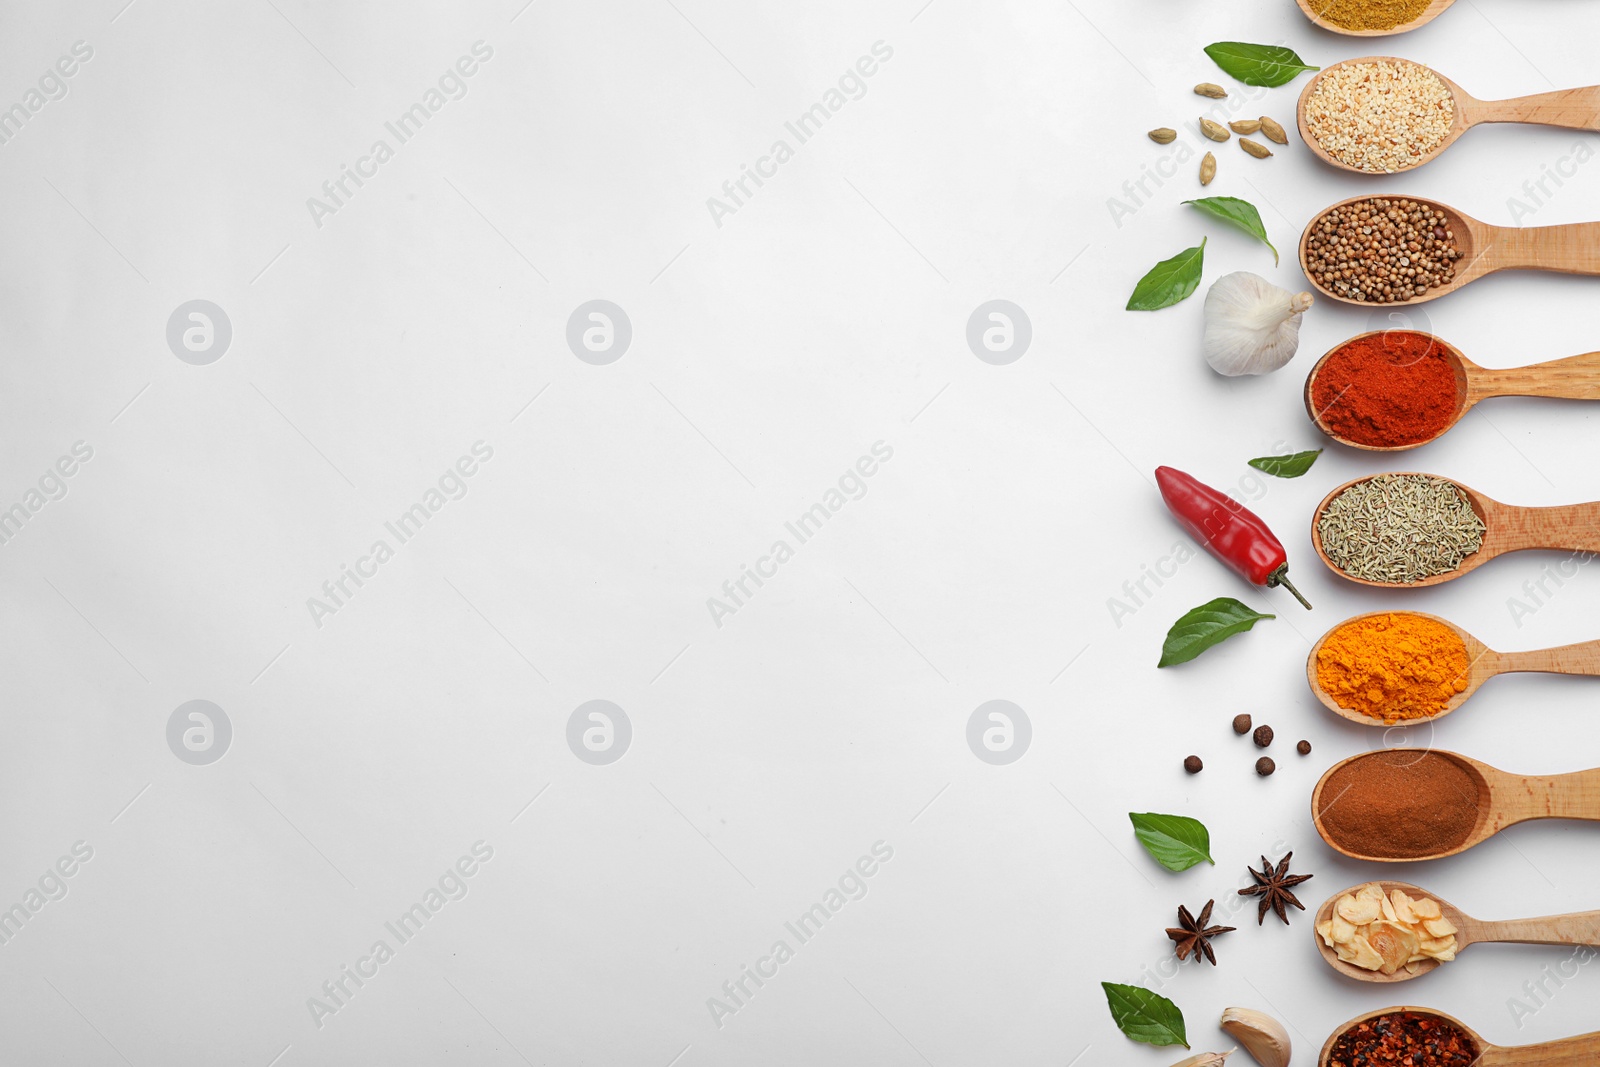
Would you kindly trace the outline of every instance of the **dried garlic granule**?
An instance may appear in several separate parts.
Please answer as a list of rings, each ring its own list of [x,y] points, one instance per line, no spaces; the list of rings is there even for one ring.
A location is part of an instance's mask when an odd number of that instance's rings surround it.
[[[1372,173],[1391,173],[1415,166],[1444,142],[1454,122],[1454,101],[1448,86],[1429,67],[1403,60],[1378,60],[1341,64],[1323,73],[1305,103],[1306,127],[1314,139],[1331,156],[1349,166]]]

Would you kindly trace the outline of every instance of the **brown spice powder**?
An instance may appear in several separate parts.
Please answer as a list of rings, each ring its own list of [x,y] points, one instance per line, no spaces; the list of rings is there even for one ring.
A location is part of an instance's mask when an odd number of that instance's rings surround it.
[[[1432,0],[1317,0],[1312,6],[1323,19],[1346,29],[1369,30],[1388,30],[1414,21],[1426,11]]]
[[[1433,752],[1387,750],[1352,759],[1330,775],[1319,796],[1318,818],[1333,843],[1359,855],[1395,859],[1414,859],[1449,851],[1465,842],[1477,824],[1480,789],[1476,774],[1449,756]]]

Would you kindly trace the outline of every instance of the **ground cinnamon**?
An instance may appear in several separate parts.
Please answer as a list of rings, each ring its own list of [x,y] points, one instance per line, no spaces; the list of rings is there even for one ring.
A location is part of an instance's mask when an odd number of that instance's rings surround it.
[[[1354,339],[1332,352],[1319,368],[1312,389],[1311,404],[1324,425],[1345,440],[1370,446],[1393,447],[1427,442],[1449,427],[1458,407],[1458,379],[1442,345],[1429,334],[1404,330],[1389,330]]]
[[[1415,859],[1447,852],[1463,844],[1476,826],[1480,793],[1478,775],[1450,756],[1430,751],[1384,750],[1350,760],[1329,776],[1318,797],[1318,818],[1331,843],[1359,855],[1392,859]]]

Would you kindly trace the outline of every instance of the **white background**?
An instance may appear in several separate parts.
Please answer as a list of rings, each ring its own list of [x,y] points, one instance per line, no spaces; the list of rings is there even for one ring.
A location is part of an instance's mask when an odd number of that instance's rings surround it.
[[[1249,494],[1248,457],[1321,445],[1298,398],[1314,357],[1373,321],[1362,311],[1318,305],[1291,366],[1260,380],[1214,377],[1197,352],[1201,297],[1155,315],[1120,310],[1146,268],[1209,235],[1205,282],[1244,268],[1299,288],[1297,267],[1189,209],[1195,159],[1117,224],[1107,203],[1165,154],[1143,131],[1194,125],[1201,79],[1233,85],[1200,51],[1211,40],[1286,41],[1313,63],[1383,52],[1430,63],[1485,98],[1593,83],[1600,13],[1558,0],[1463,0],[1423,32],[1367,44],[1316,32],[1290,3],[837,3],[780,6],[689,0],[322,4],[293,0],[7,3],[0,28],[0,105],[9,106],[80,39],[94,55],[0,152],[3,270],[0,505],[11,506],[80,439],[95,455],[0,551],[8,727],[0,758],[0,903],[9,906],[80,839],[95,854],[0,952],[0,1060],[10,1063],[299,1064],[1171,1063],[1182,1051],[1132,1045],[1111,1024],[1098,983],[1148,981],[1183,1007],[1196,1049],[1229,1047],[1213,1020],[1227,1004],[1266,1008],[1289,1023],[1303,1064],[1338,1022],[1396,996],[1456,1013],[1502,1044],[1553,1038],[1600,1027],[1588,970],[1519,1028],[1506,1003],[1566,950],[1484,946],[1397,995],[1341,981],[1319,961],[1307,915],[1259,929],[1234,893],[1260,852],[1293,846],[1307,907],[1369,876],[1399,872],[1479,916],[1508,918],[1598,907],[1590,827],[1522,826],[1458,859],[1395,872],[1336,859],[1309,828],[1308,791],[1330,762],[1386,740],[1325,714],[1305,690],[1308,644],[1350,613],[1393,606],[1437,611],[1501,649],[1595,638],[1596,574],[1586,570],[1519,626],[1507,603],[1560,554],[1503,559],[1459,582],[1401,597],[1362,594],[1323,571],[1308,545],[1311,506],[1343,479],[1393,467],[1440,472],[1513,504],[1600,499],[1592,413],[1579,403],[1495,401],[1427,450],[1392,463],[1333,448],[1303,480],[1273,482],[1252,506],[1281,533],[1313,614],[1199,556],[1118,627],[1106,602],[1182,539],[1148,479],[1163,462]],[[1213,193],[1255,201],[1281,251],[1327,203],[1367,190],[1425,193],[1494,223],[1585,134],[1480,128],[1421,173],[1367,182],[1320,167],[1297,140],[1263,162],[1223,144]],[[1598,348],[1594,280],[1531,275],[1483,280],[1415,318],[1487,365],[1514,365]],[[1520,773],[1561,772],[1600,763],[1588,680],[1496,680],[1432,740]],[[425,929],[318,1028],[306,1003],[479,839],[495,854]],[[494,458],[335,615],[314,624],[306,603],[480,439]],[[705,603],[880,440],[894,456],[740,611],[714,626]],[[480,39],[494,57],[320,228],[305,204]],[[867,886],[720,1028],[706,1005],[879,840],[894,850]],[[894,56],[720,228],[705,205],[880,40]],[[1154,669],[1164,630],[1188,608],[1229,594],[1280,616],[1180,669]],[[1217,865],[1169,875],[1139,850],[1126,812],[1190,812],[1210,825]],[[1216,942],[1221,966],[1164,970],[1176,907],[1211,897],[1242,927]],[[963,338],[968,314],[994,297],[1026,309],[1034,342],[1011,366],[979,362]],[[567,316],[596,297],[622,305],[635,333],[623,359],[592,367],[566,348]],[[1035,732],[1021,761],[990,767],[964,741],[972,709],[999,697],[1024,707]],[[565,743],[568,715],[592,698],[624,707],[635,734],[620,762],[588,766]],[[196,697],[224,708],[235,736],[220,762],[191,767],[167,748],[167,717]],[[234,339],[219,362],[192,367],[166,347],[168,315],[194,297],[225,309]],[[1586,163],[1533,217],[1540,224],[1600,218],[1600,164]],[[1277,776],[1257,779],[1254,747],[1228,730],[1240,710],[1277,729]],[[1290,122],[1301,82],[1239,103]]]

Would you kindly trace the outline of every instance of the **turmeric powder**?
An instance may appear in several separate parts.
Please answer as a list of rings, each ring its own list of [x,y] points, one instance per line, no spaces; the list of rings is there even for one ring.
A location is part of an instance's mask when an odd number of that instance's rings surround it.
[[[1470,664],[1465,643],[1453,629],[1431,618],[1411,613],[1384,613],[1351,620],[1329,634],[1316,655],[1318,686],[1341,707],[1384,722],[1433,717],[1468,686]]]

